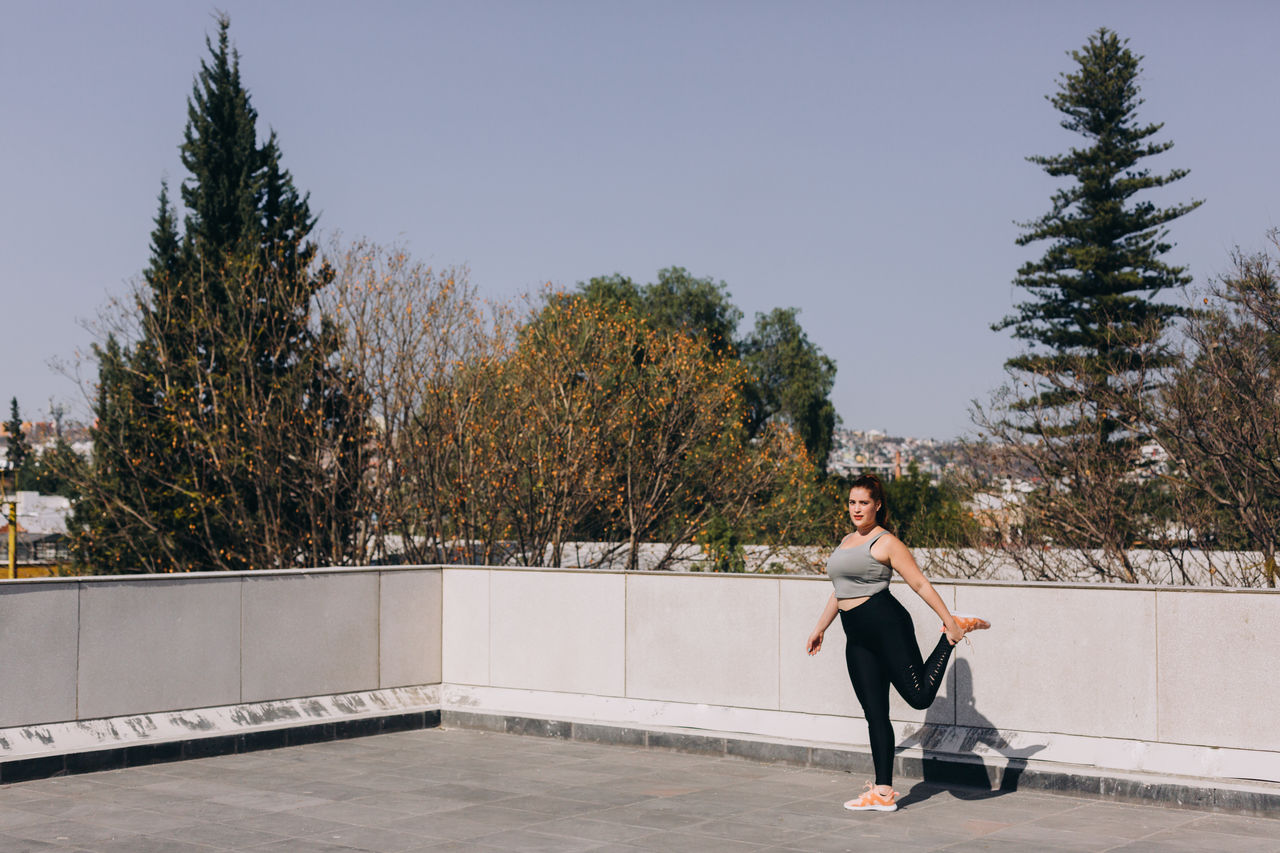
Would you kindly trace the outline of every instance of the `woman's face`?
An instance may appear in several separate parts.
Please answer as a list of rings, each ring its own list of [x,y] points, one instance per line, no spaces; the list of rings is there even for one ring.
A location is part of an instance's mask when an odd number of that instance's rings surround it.
[[[848,502],[848,509],[851,520],[856,527],[864,527],[869,523],[873,523],[879,507],[879,503],[873,500],[869,489],[857,487],[850,490]]]

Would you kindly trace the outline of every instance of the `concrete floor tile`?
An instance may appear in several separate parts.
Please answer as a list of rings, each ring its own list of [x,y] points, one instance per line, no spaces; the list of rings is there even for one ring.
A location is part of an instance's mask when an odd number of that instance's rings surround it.
[[[508,830],[481,837],[481,841],[488,847],[511,851],[525,851],[525,853],[580,853],[598,846],[599,842],[547,834],[534,830]]]
[[[1112,836],[1124,840],[1136,840],[1155,833],[1179,827],[1192,825],[1200,817],[1199,813],[1182,810],[1127,806],[1103,803],[1085,803],[1078,808],[1070,811],[1033,820],[1029,825],[1038,828],[1057,830],[1079,831],[1083,829],[1103,835]],[[1280,825],[1271,827],[1273,831],[1280,835]]]
[[[646,792],[643,786],[637,786],[629,782],[625,782],[613,785],[578,788],[564,788],[557,791],[558,795],[570,799],[603,805],[618,806],[630,804],[652,799],[656,795]]]
[[[693,850],[702,853],[745,853],[764,850],[767,845],[698,835],[675,831],[665,831],[645,836],[631,843],[641,849],[661,853],[688,853]]]
[[[157,798],[148,806],[149,810],[173,816],[188,818],[192,822],[213,822],[230,823],[251,820],[269,813],[253,809],[228,806],[211,801],[187,799],[169,799]]]
[[[708,836],[763,845],[774,845],[797,842],[805,833],[796,830],[764,826],[744,822],[735,818],[708,821],[689,828],[686,832],[691,835]]]
[[[1113,848],[1131,853],[1144,848],[1158,848],[1169,853],[1189,853],[1205,851],[1220,851],[1232,853],[1277,853],[1280,849],[1280,833],[1269,838],[1214,832],[1207,832],[1184,827],[1174,830],[1156,833],[1139,840]]]
[[[165,832],[149,833],[157,836],[183,842],[207,845],[221,850],[226,849],[237,850],[287,840],[286,836],[257,829],[252,829],[231,824],[207,823],[202,822],[186,826],[179,830]]]
[[[368,827],[384,827],[405,818],[405,812],[387,809],[365,803],[358,803],[349,801],[333,801],[289,810],[284,814],[314,818],[345,824]]]
[[[706,816],[692,815],[676,809],[665,809],[643,808],[645,803],[628,806],[620,806],[594,813],[597,818],[630,826],[642,827],[654,830],[685,828],[708,820]]]
[[[889,844],[912,848],[938,849],[947,845],[980,837],[1009,827],[1009,824],[994,822],[970,822],[955,824],[936,824],[919,821],[914,816],[901,810],[887,815],[874,815],[867,813],[849,813],[855,822],[835,835],[848,835],[852,833],[869,844]]]
[[[1258,837],[1280,840],[1280,815],[1273,819],[1220,815],[1200,815],[1194,812],[1178,810],[1171,813],[1192,818],[1184,827],[1195,831]]]
[[[726,816],[738,814],[749,811],[779,807],[793,801],[780,802],[775,796],[741,791],[731,789],[711,789],[680,796],[679,801],[686,803],[698,803],[719,807]]]
[[[854,853],[864,853],[868,850],[873,850],[877,853],[921,853],[938,849],[935,845],[927,844],[923,845],[911,842],[877,839],[870,843],[864,836],[844,832],[810,836],[799,839],[792,845],[780,845],[769,849],[799,853]]]
[[[46,816],[35,812],[16,807],[0,806],[0,832],[3,832],[9,828],[31,824],[45,820]]]
[[[843,810],[839,804],[834,804],[830,815],[799,814],[778,808],[751,811],[740,813],[736,818],[746,823],[760,826],[783,829],[809,835],[813,835],[846,830],[850,825],[851,813]],[[877,813],[876,815],[862,815],[869,819],[882,819],[886,816]]]
[[[988,836],[961,842],[937,849],[944,850],[948,853],[1030,853],[1025,842],[1006,839],[993,838]],[[1053,848],[1046,847],[1030,848],[1040,853],[1042,851],[1052,851]]]
[[[56,853],[85,853],[84,848],[70,848],[63,845],[17,837],[0,833],[0,849],[8,853]]]
[[[70,817],[100,808],[100,802],[90,799],[79,799],[67,796],[46,794],[32,799],[23,800],[19,802],[11,801],[6,797],[3,804],[27,813],[43,815],[50,819]]]
[[[504,808],[496,805],[480,805],[461,809],[411,817],[389,824],[387,828],[397,831],[452,840],[468,840],[501,831],[526,828],[543,822],[539,817],[528,812]]]
[[[531,795],[511,797],[500,801],[503,807],[532,812],[546,819],[584,814],[601,810],[602,805],[555,796]]]
[[[143,835],[139,835],[113,841],[95,843],[92,849],[97,853],[223,853],[217,847],[160,837]]]
[[[245,828],[259,830],[290,838],[298,838],[311,837],[327,831],[335,831],[345,827],[342,823],[305,816],[293,815],[283,812],[262,813],[253,817],[235,821],[234,825]]]
[[[537,825],[537,831],[541,833],[597,843],[626,842],[651,833],[652,829],[596,819],[592,817],[575,816],[555,819]]]
[[[411,834],[382,828],[367,826],[346,826],[339,830],[329,831],[308,838],[292,840],[313,841],[377,853],[402,853],[413,848],[422,846],[425,837],[418,833]],[[444,840],[442,836],[428,840]]]
[[[292,811],[312,806],[324,805],[330,801],[319,798],[273,791],[254,790],[250,789],[221,794],[207,798],[213,802],[226,806],[248,808],[265,812],[277,812]]]
[[[1048,850],[1087,853],[1110,850],[1131,840],[1125,838],[1094,831],[1085,823],[1075,830],[1048,828],[1036,823],[1028,823],[998,830],[983,837],[1001,841],[1011,840],[1020,843],[1026,848],[1041,847]]]
[[[279,842],[251,848],[252,853],[342,853],[342,851],[357,851],[358,848],[331,844],[310,839],[291,839],[284,842]],[[367,851],[359,851],[359,853],[367,853]]]
[[[20,838],[71,847],[85,847],[93,849],[106,843],[136,836],[138,834],[75,820],[53,820],[9,829],[5,834]]]
[[[401,819],[409,817],[458,810],[475,805],[464,800],[443,797],[432,794],[419,794],[405,795],[393,805],[387,804],[385,793],[350,800],[351,804],[360,805],[368,803],[377,807],[398,812]]]

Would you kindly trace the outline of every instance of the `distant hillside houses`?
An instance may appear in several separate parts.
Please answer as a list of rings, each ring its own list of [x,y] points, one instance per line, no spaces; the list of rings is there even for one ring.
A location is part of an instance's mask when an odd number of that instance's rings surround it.
[[[854,430],[839,428],[833,434],[833,448],[828,460],[828,471],[847,476],[870,471],[890,480],[906,472],[913,460],[922,472],[929,474],[936,480],[945,470],[954,465],[958,455],[958,443],[910,437],[893,437],[880,430]]]
[[[60,426],[55,421],[22,422],[22,431],[35,454],[40,455],[54,447],[58,441],[59,433],[77,454],[87,457],[92,449],[91,434],[88,426],[77,423],[64,423]],[[8,467],[9,434],[4,424],[0,421],[0,454],[4,467]]]

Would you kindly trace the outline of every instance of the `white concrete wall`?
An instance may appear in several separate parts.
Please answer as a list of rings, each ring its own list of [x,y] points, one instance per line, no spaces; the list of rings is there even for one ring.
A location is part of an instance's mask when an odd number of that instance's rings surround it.
[[[689,727],[827,743],[865,745],[865,725],[845,672],[840,621],[831,625],[819,656],[806,656],[803,645],[830,591],[822,577],[635,573],[512,568],[416,567],[0,582],[0,729],[438,683],[445,708],[637,726]],[[910,709],[894,695],[891,710],[901,744],[909,747],[1125,769],[1280,780],[1280,668],[1273,664],[1280,647],[1280,592],[950,581],[934,584],[951,608],[985,615],[995,626],[959,648],[939,698],[927,712]],[[913,615],[918,642],[926,654],[938,639],[938,619],[906,586],[896,583],[892,591]]]
[[[891,712],[901,741],[921,743],[920,725],[951,731],[955,751],[1139,770],[1280,779],[1280,668],[1272,665],[1280,644],[1280,592],[940,580],[934,585],[952,610],[986,616],[994,626],[958,648],[939,698],[928,711],[913,710],[893,693]],[[840,619],[829,628],[821,654],[806,656],[803,646],[831,590],[822,577],[584,572],[506,568],[444,567],[442,669],[446,699],[471,710],[632,723],[718,728],[777,737],[865,744],[865,726],[845,670]],[[891,591],[911,612],[920,649],[927,655],[939,638],[939,619],[906,585],[894,583]]]
[[[53,722],[75,718],[79,602],[79,591],[75,585],[49,586],[34,582],[0,582],[0,728],[34,722]]]
[[[443,593],[440,569],[406,568],[57,579],[0,583],[0,729],[440,683],[441,677],[441,613]]]
[[[241,584],[177,576],[173,581],[160,584],[137,580],[116,580],[80,586],[80,621],[77,675],[78,697],[76,719],[95,718],[231,704],[241,701]]]

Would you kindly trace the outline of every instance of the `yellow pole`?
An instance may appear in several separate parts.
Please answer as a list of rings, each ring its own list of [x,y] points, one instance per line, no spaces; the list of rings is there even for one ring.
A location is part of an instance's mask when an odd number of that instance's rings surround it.
[[[17,521],[17,501],[9,501],[8,528],[9,533],[8,542],[9,551],[8,570],[8,575],[9,579],[16,579],[16,543]]]

